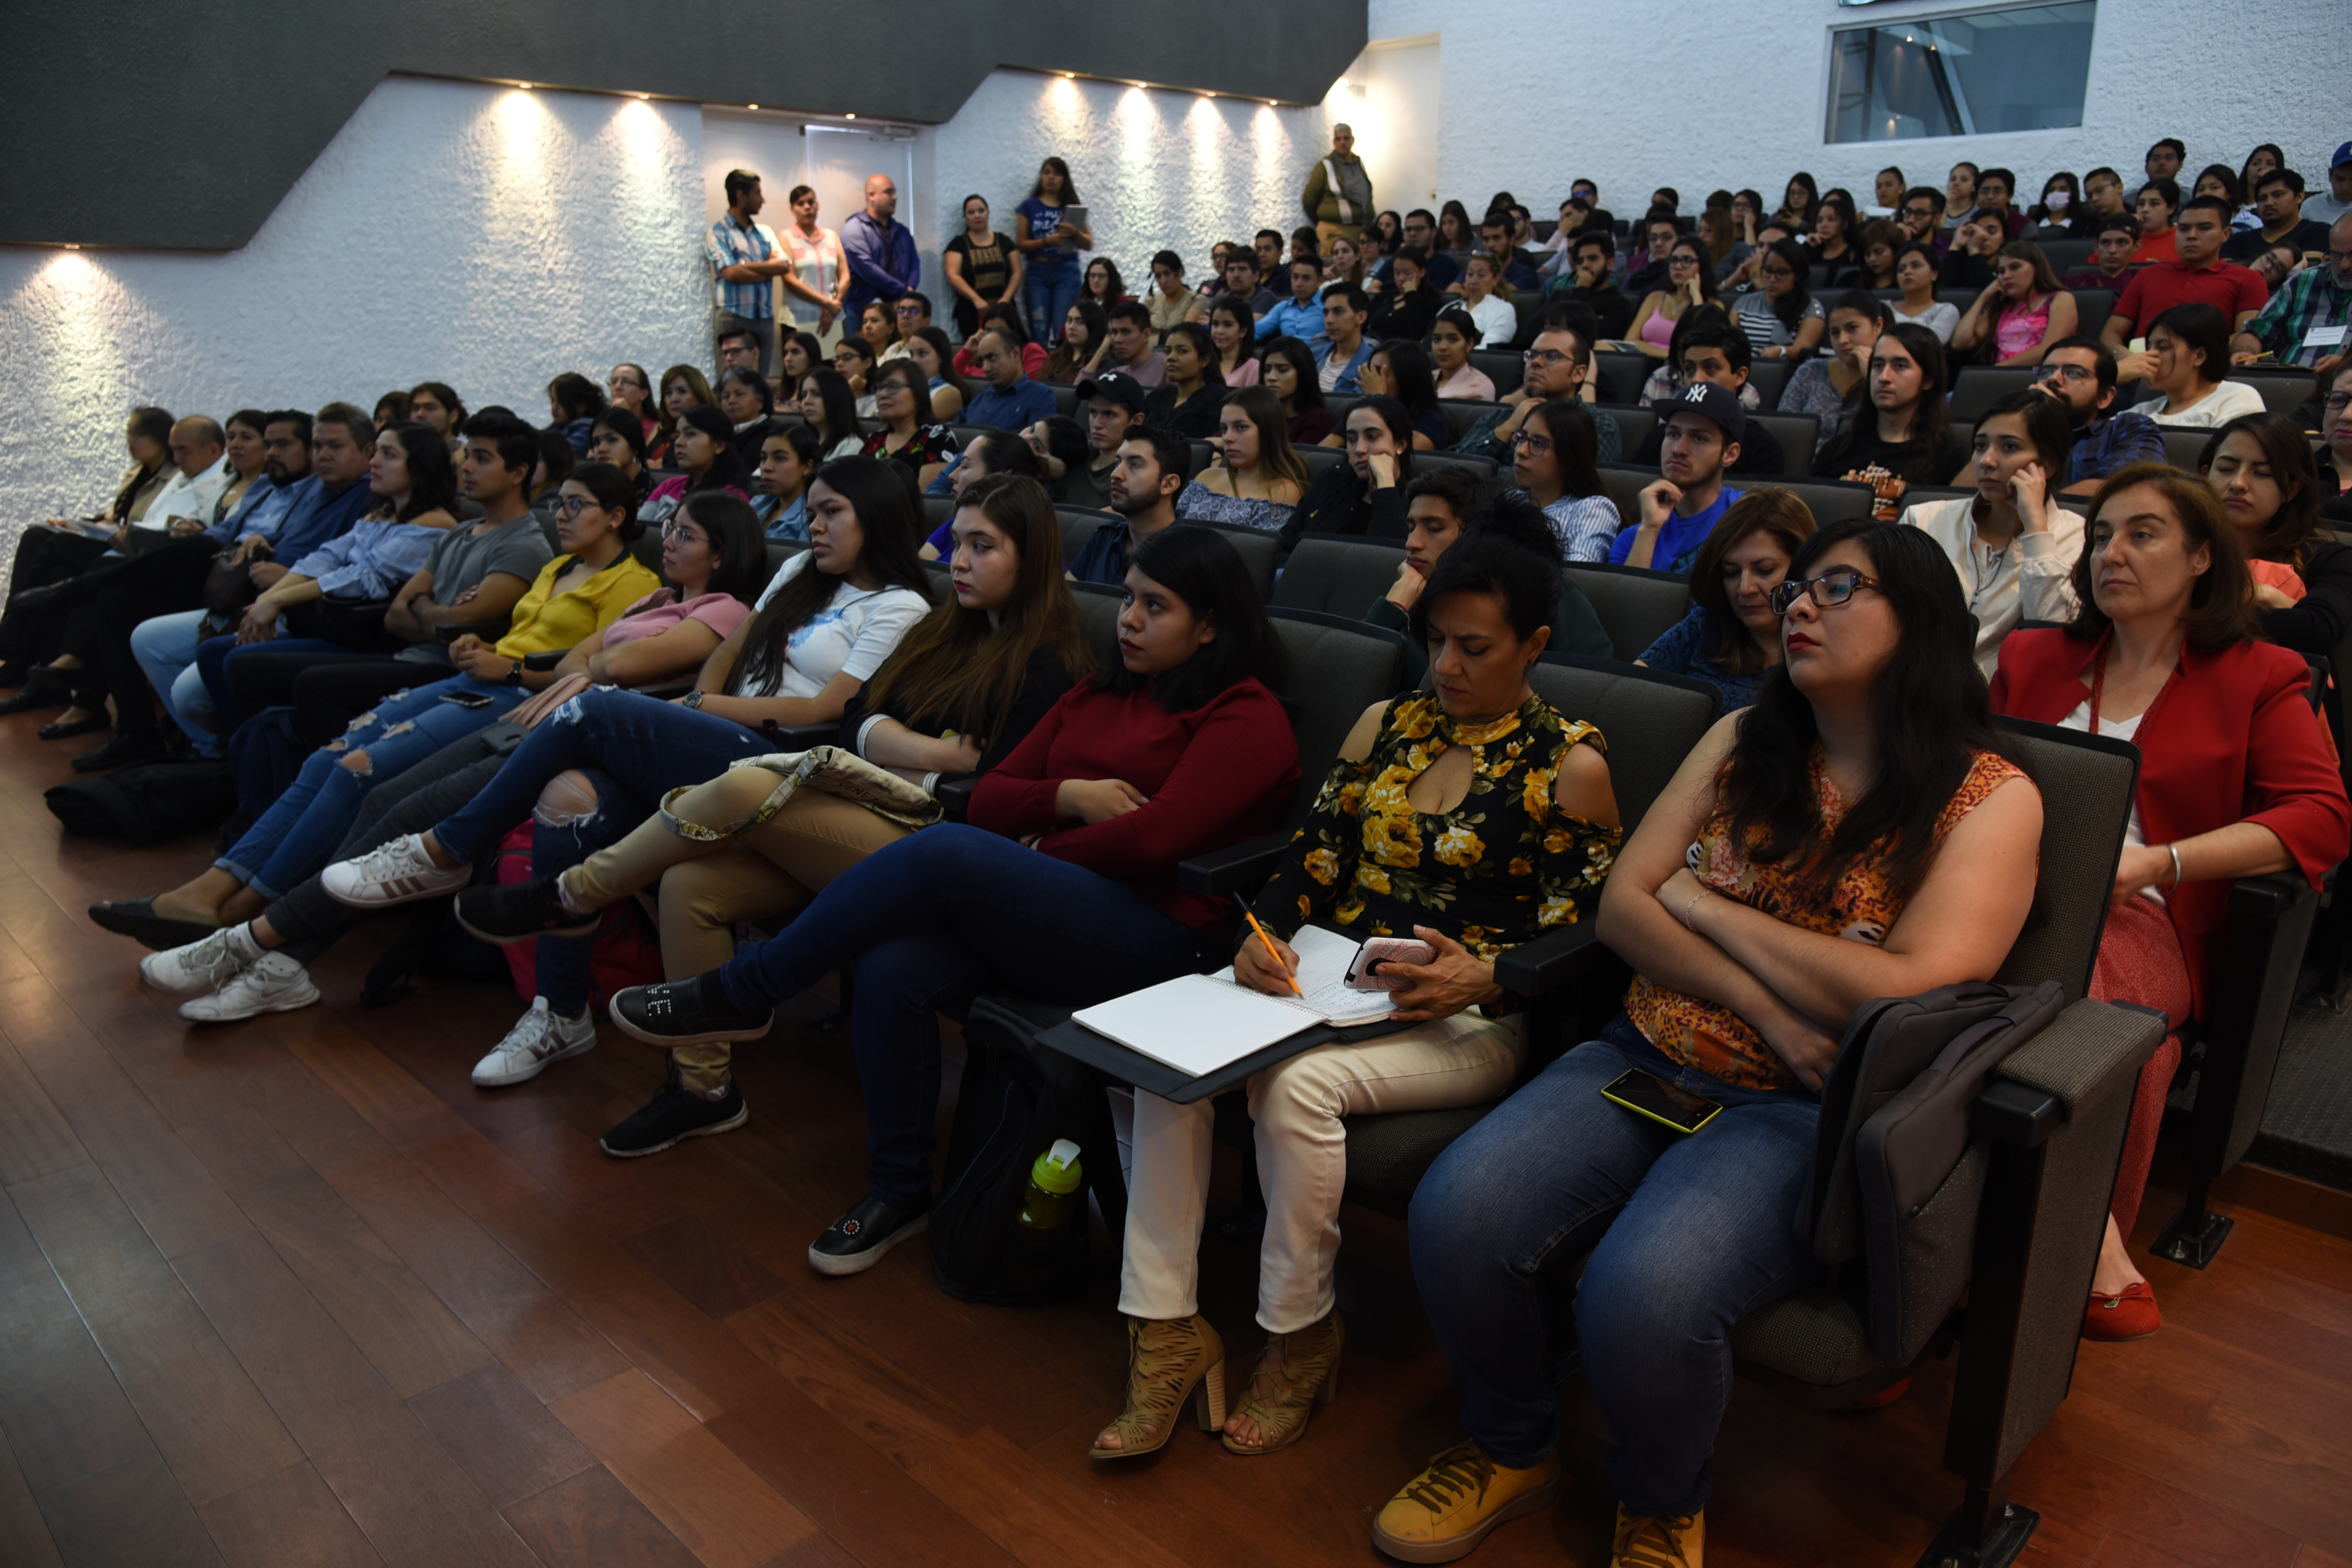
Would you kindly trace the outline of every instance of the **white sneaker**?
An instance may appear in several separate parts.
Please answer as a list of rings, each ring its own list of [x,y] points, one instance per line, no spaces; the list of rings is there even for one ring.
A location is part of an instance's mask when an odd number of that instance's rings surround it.
[[[545,997],[535,997],[531,1005],[496,1048],[484,1057],[472,1070],[472,1082],[482,1087],[505,1087],[533,1079],[549,1064],[590,1051],[597,1043],[592,1018],[585,1013],[574,1019],[553,1015]]]
[[[178,994],[219,987],[263,955],[263,950],[253,941],[247,922],[238,922],[184,946],[151,953],[140,961],[139,971],[143,983],[155,989]]]
[[[404,835],[354,859],[332,863],[320,875],[321,889],[337,900],[359,908],[388,907],[454,891],[467,886],[472,877],[471,864],[445,869],[435,863],[424,847],[421,835]]]
[[[268,952],[236,973],[211,995],[195,998],[179,1007],[180,1016],[192,1021],[208,1023],[236,1021],[266,1013],[293,1011],[318,1002],[321,997],[303,965],[284,952]]]

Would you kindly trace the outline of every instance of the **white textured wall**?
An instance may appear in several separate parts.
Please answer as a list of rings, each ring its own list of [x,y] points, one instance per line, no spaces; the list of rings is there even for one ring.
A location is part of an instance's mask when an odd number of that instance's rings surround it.
[[[1032,188],[1042,156],[1060,154],[1088,208],[1097,252],[1115,259],[1133,293],[1149,289],[1149,258],[1159,247],[1175,248],[1194,279],[1205,276],[1211,246],[1220,239],[1245,240],[1259,227],[1294,228],[1306,218],[1297,199],[1314,159],[1328,147],[1328,126],[1346,114],[999,70],[990,77],[947,125],[924,132],[930,184],[899,212],[923,243],[927,279],[939,276],[939,247],[961,228],[960,203],[975,191],[990,199],[1000,231],[1010,233],[1012,211]]]
[[[1949,165],[1961,159],[2013,168],[2026,205],[2050,173],[2110,164],[2135,179],[2147,146],[2168,134],[2187,142],[2189,174],[2213,161],[2238,166],[2257,142],[2276,141],[2310,183],[2324,185],[2326,155],[2351,132],[2341,88],[2344,61],[2352,55],[2352,5],[2343,0],[2276,0],[2260,8],[2211,4],[2210,0],[2099,0],[2083,127],[2073,130],[1831,145],[1822,142],[1831,28],[1961,10],[1920,0],[1850,8],[1827,0],[1757,0],[1682,8],[1629,0],[1370,0],[1370,37],[1381,39],[1440,33],[1441,89],[1422,122],[1390,126],[1384,133],[1435,140],[1440,188],[1474,212],[1497,188],[1508,188],[1540,216],[1550,216],[1573,176],[1593,177],[1617,216],[1638,217],[1652,189],[1670,184],[1695,213],[1709,189],[1753,186],[1776,204],[1789,176],[1801,168],[1867,199],[1877,169],[1897,163],[1914,182],[1941,186]]]
[[[221,255],[0,248],[0,360],[21,392],[13,416],[0,422],[0,486],[15,521],[36,511],[93,509],[105,500],[124,460],[119,432],[129,408],[141,403],[220,416],[244,405],[314,407],[339,397],[370,407],[383,392],[429,378],[449,382],[471,407],[503,402],[537,423],[546,416],[545,382],[570,368],[601,380],[616,357],[661,365],[707,356],[708,294],[698,237],[704,222],[698,109],[623,99],[397,79],[381,83],[244,249]]]

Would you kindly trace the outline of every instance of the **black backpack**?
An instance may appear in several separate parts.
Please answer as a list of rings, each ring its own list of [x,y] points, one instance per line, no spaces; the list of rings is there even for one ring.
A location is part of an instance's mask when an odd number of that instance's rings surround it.
[[[930,1213],[929,1248],[936,1278],[943,1290],[959,1299],[999,1305],[1040,1305],[1066,1299],[1086,1287],[1089,1262],[1086,1210],[1080,1202],[1076,1219],[1040,1242],[1015,1225],[1034,1161],[1059,1138],[1077,1142],[1086,1179],[1078,1197],[1092,1192],[1115,1236],[1124,1228],[1125,1193],[1104,1081],[1095,1069],[1034,1042],[1038,1034],[1066,1017],[1067,1008],[1009,999],[983,998],[973,1003],[963,1030],[968,1053],[952,1123],[942,1189]]]
[[[236,809],[237,797],[230,767],[218,762],[165,763],[129,768],[108,774],[57,785],[46,792],[45,801],[68,834],[121,837],[135,846],[151,845],[179,835],[213,828]]]

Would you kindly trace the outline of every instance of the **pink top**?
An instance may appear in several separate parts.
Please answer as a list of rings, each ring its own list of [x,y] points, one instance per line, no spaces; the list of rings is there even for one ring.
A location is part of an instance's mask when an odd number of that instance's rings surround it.
[[[1262,363],[1255,357],[1244,357],[1239,365],[1224,374],[1223,384],[1227,388],[1240,388],[1261,384]]]
[[[2046,333],[2053,295],[2045,294],[2006,308],[1997,321],[1994,336],[1997,361],[2005,361],[2037,347]]]
[[[1436,389],[1440,398],[1487,402],[1496,401],[1496,393],[1494,384],[1486,374],[1465,363],[1464,366],[1444,381]]]
[[[1663,310],[1655,310],[1643,323],[1641,335],[1642,341],[1662,348],[1670,348],[1673,335],[1679,319],[1668,317]]]
[[[662,635],[689,619],[702,622],[724,640],[751,615],[751,606],[727,594],[708,594],[677,604],[673,589],[662,588],[632,605],[623,617],[606,629],[601,645],[606,651],[629,641]]]

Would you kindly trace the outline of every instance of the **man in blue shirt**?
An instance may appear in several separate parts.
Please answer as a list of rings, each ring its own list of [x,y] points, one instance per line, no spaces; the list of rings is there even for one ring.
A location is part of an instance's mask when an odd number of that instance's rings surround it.
[[[1435,217],[1425,209],[1415,209],[1405,216],[1403,226],[1404,247],[1418,250],[1429,258],[1424,272],[1426,288],[1443,291],[1460,279],[1462,268],[1452,257],[1437,247],[1438,235]]]
[[[1710,382],[1695,382],[1660,408],[1662,414],[1661,479],[1640,491],[1637,526],[1621,531],[1608,554],[1612,563],[1685,574],[1716,523],[1743,492],[1722,483],[1725,472],[1738,458],[1746,418],[1738,395]]]
[[[887,175],[875,174],[865,183],[866,208],[843,222],[839,237],[852,279],[843,304],[846,320],[856,321],[866,302],[877,300],[889,303],[919,287],[921,266],[913,235],[894,218],[898,198],[894,182]]]
[[[1256,324],[1256,336],[1263,341],[1284,335],[1307,342],[1321,332],[1324,308],[1317,294],[1323,282],[1319,267],[1312,261],[1295,261],[1289,265],[1290,297],[1265,312]]]
[[[965,408],[962,423],[1015,433],[1058,412],[1055,397],[1048,387],[1026,378],[1018,350],[998,331],[982,332],[971,347],[972,355],[988,384]]]
[[[794,265],[782,251],[772,230],[756,220],[763,203],[761,176],[750,170],[738,168],[725,175],[724,187],[729,203],[728,212],[711,225],[706,239],[706,257],[713,279],[712,341],[737,331],[751,331],[758,346],[758,370],[767,374],[776,349],[773,279]]]
[[[1191,456],[1190,444],[1161,426],[1138,426],[1122,440],[1109,482],[1110,509],[1118,516],[1101,524],[1067,567],[1068,575],[1076,581],[1114,585],[1123,584],[1128,563],[1136,545],[1178,522],[1173,501],[1186,486]]]
[[[1361,391],[1358,378],[1362,365],[1370,357],[1375,346],[1362,335],[1370,310],[1370,297],[1360,286],[1344,282],[1332,284],[1324,293],[1322,303],[1323,331],[1308,342],[1318,364],[1319,387],[1325,394],[1357,395]]]

